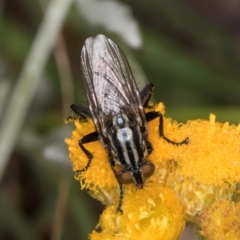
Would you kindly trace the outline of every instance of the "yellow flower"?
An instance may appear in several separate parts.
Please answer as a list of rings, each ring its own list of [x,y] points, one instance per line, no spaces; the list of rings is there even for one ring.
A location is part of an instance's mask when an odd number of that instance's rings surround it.
[[[164,118],[164,133],[166,137],[174,141],[181,141],[187,137],[191,140],[191,144],[179,146],[172,145],[159,136],[159,118],[149,122],[149,138],[154,150],[147,159],[155,165],[155,173],[145,181],[145,187],[138,191],[133,184],[124,185],[123,208],[123,215],[117,214],[116,210],[119,202],[119,186],[107,158],[107,153],[98,141],[84,145],[94,156],[89,169],[75,177],[80,181],[81,187],[90,190],[90,194],[108,206],[102,215],[100,222],[102,233],[92,232],[91,239],[146,239],[147,233],[151,235],[151,239],[177,239],[184,225],[182,211],[183,205],[184,219],[200,224],[200,219],[197,214],[206,209],[216,202],[226,199],[231,203],[239,201],[240,163],[240,126],[219,123],[215,121],[215,116],[211,114],[209,120],[195,120],[189,121],[185,124],[180,124],[168,118]],[[66,139],[74,171],[82,170],[87,164],[88,160],[79,147],[78,142],[81,138],[94,130],[93,121],[83,122],[75,121],[76,128],[73,132],[71,139]],[[164,106],[161,102],[155,106],[155,111],[164,112]],[[181,205],[174,194],[168,188],[172,188],[181,201]],[[159,237],[162,230],[164,238]],[[167,232],[167,228],[169,228],[172,233]],[[174,230],[170,227],[175,225]],[[201,220],[202,225],[205,220]],[[174,208],[172,205],[179,206]]]
[[[107,207],[101,216],[99,226],[101,229],[100,233],[95,231],[90,235],[90,239],[95,240],[117,239],[134,240],[144,240],[149,239],[153,240],[155,239],[174,240],[178,238],[183,229],[185,223],[184,222],[182,212],[182,205],[179,200],[171,189],[157,187],[157,184],[151,184],[143,190],[137,190],[132,187],[128,188],[124,196],[123,209],[124,213],[122,215],[117,213],[115,207],[111,206]]]

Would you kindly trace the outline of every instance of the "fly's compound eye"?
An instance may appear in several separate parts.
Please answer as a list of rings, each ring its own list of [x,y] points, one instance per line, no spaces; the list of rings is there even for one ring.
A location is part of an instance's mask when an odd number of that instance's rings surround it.
[[[131,184],[135,182],[137,181],[136,176],[133,172],[129,171],[124,171],[126,172],[121,172],[115,175],[119,183],[124,184]],[[149,162],[145,162],[143,165],[139,166],[139,170],[138,172],[143,178],[149,178],[154,173],[155,169],[155,167],[153,163]],[[140,187],[138,188],[143,188],[141,187]],[[135,178],[135,181],[134,180]]]
[[[128,171],[121,173],[116,175],[116,177],[119,183],[124,184],[130,184],[134,182],[132,174]]]
[[[144,165],[142,165],[142,171],[144,178],[148,178],[154,173],[155,169],[155,167],[153,163],[149,162],[148,162]]]

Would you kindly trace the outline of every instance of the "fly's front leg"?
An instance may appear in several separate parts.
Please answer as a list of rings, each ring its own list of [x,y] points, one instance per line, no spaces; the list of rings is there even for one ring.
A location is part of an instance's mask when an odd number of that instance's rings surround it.
[[[146,113],[146,119],[148,122],[158,117],[159,117],[159,135],[169,143],[174,144],[172,145],[176,145],[180,146],[178,145],[188,144],[190,143],[190,139],[188,137],[182,141],[180,142],[176,142],[169,139],[164,135],[164,129],[163,116],[161,112],[158,112],[153,111]]]
[[[121,184],[119,184],[120,194],[119,201],[118,205],[117,210],[118,213],[123,214],[122,206],[123,200],[123,196],[124,194],[123,189],[123,185]]]
[[[118,182],[119,186],[119,200],[117,210],[118,213],[123,214],[122,206],[123,202],[124,194],[123,188],[123,184],[119,182],[119,181],[117,176],[122,173],[117,172],[115,168],[113,167],[115,167],[115,163],[113,158],[113,154],[111,152],[110,148],[108,148],[108,157],[112,170],[113,171],[116,178]]]
[[[86,156],[87,156],[88,160],[87,164],[83,169],[76,171],[76,175],[77,175],[82,172],[87,170],[89,167],[93,158],[93,154],[85,148],[83,144],[92,143],[90,142],[98,141],[99,139],[98,133],[96,132],[97,131],[93,132],[85,136],[80,140],[79,141],[79,146]]]

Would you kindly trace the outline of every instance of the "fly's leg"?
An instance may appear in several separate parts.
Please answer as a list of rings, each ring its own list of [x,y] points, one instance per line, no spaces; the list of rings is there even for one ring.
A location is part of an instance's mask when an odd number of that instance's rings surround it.
[[[91,118],[92,116],[90,111],[88,107],[82,106],[78,104],[71,104],[70,108],[71,108],[73,112],[77,114],[80,118],[81,119],[86,120],[87,118]]]
[[[118,205],[117,210],[118,213],[123,214],[122,206],[123,202],[124,195],[123,188],[123,184],[118,182],[119,186],[119,201]],[[117,175],[119,174],[114,167],[115,167],[115,163],[113,159],[113,156],[109,148],[108,150],[108,158],[113,172],[117,180],[118,180]]]
[[[176,142],[169,139],[164,135],[164,129],[163,116],[161,112],[158,112],[152,111],[145,114],[146,115],[146,119],[148,122],[151,121],[156,118],[159,117],[159,135],[169,143],[180,146],[178,145],[188,144],[190,143],[190,139],[188,137],[182,141],[180,142]],[[153,93],[154,84],[149,84],[145,86],[140,93],[140,95],[144,109],[145,108],[149,107],[148,106],[149,101]]]
[[[153,93],[154,85],[150,83],[151,84],[146,85],[142,90],[140,93],[140,97],[144,108],[147,108],[148,106],[149,101]]]
[[[95,132],[93,132],[85,136],[80,140],[79,141],[79,146],[84,153],[87,157],[88,158],[88,162],[86,166],[83,169],[76,171],[76,176],[78,176],[81,172],[86,171],[89,167],[93,158],[93,154],[86,149],[83,144],[92,143],[90,142],[98,141],[99,139],[98,134],[95,130]]]
[[[123,185],[121,184],[119,184],[120,194],[119,201],[118,205],[117,210],[118,213],[123,214],[122,206],[123,200],[123,196],[124,194],[123,189]]]
[[[171,143],[171,144],[179,146],[179,145],[188,144],[190,143],[190,139],[188,137],[184,139],[184,140],[180,142],[176,142],[169,139],[164,135],[164,128],[163,117],[162,113],[153,111],[146,113],[146,119],[148,122],[151,121],[156,118],[159,117],[159,135],[169,143]]]
[[[84,144],[85,144],[99,140],[98,133],[95,131],[85,136],[80,140],[79,141],[79,146],[84,153],[87,157],[88,158],[88,162],[86,166],[81,170],[76,171],[76,176],[78,176],[81,172],[86,171],[89,167],[93,158],[93,154],[88,151],[83,145]],[[91,113],[88,107],[85,107],[78,104],[73,104],[69,107],[71,107],[72,111],[76,113],[80,118],[82,120],[86,120],[87,118],[91,118]]]

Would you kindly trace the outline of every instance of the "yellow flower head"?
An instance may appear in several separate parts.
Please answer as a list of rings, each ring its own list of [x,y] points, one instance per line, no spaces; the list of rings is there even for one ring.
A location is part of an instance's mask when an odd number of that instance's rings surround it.
[[[194,218],[195,214],[219,199],[224,199],[233,200],[237,198],[239,199],[239,194],[237,191],[240,178],[240,126],[230,125],[227,123],[222,124],[222,123],[215,122],[215,116],[211,114],[210,117],[210,121],[202,120],[197,120],[189,121],[181,127],[182,131],[191,138],[191,144],[183,148],[182,147],[174,148],[171,152],[172,157],[169,156],[168,159],[174,159],[175,166],[172,162],[174,161],[168,161],[164,167],[166,173],[165,182],[167,186],[175,190],[175,191],[184,203],[186,216],[191,221],[195,221]],[[170,152],[168,149],[166,152]]]
[[[154,184],[150,184],[144,191],[139,190],[129,189],[125,196],[123,204],[123,215],[116,213],[115,207],[109,206],[105,210],[101,216],[99,226],[101,228],[101,232],[94,231],[89,237],[93,240],[119,239],[134,240],[158,239],[173,240],[178,238],[183,229],[184,225],[182,210],[182,204],[171,189],[161,188]]]
[[[169,234],[162,230],[167,237],[161,239],[176,239],[184,224],[181,205],[173,194],[168,188],[173,189],[181,201],[186,219],[199,224],[197,214],[223,198],[231,202],[240,200],[238,188],[240,180],[240,126],[219,123],[215,121],[215,116],[210,114],[210,120],[195,120],[189,121],[185,124],[180,124],[168,118],[164,118],[164,135],[173,141],[179,142],[189,136],[191,143],[187,145],[177,146],[169,143],[159,136],[159,118],[149,122],[149,132],[148,139],[153,147],[153,151],[148,158],[155,166],[155,172],[150,178],[146,179],[144,189],[137,190],[134,184],[124,185],[123,208],[123,215],[117,214],[116,210],[119,202],[119,186],[109,163],[106,152],[98,141],[84,145],[94,157],[87,171],[82,172],[76,176],[80,183],[82,188],[87,188],[93,196],[108,206],[102,215],[100,220],[101,234],[93,231],[91,239],[146,239],[146,236],[152,236],[151,239],[155,239],[155,234],[161,228],[175,226],[173,234]],[[74,130],[71,138],[65,140],[68,146],[74,172],[81,170],[88,164],[88,159],[79,147],[78,142],[85,135],[95,130],[92,121],[82,122],[75,120],[76,130]],[[164,112],[164,107],[161,103],[155,106],[155,111]],[[172,207],[175,205],[180,207]]]

